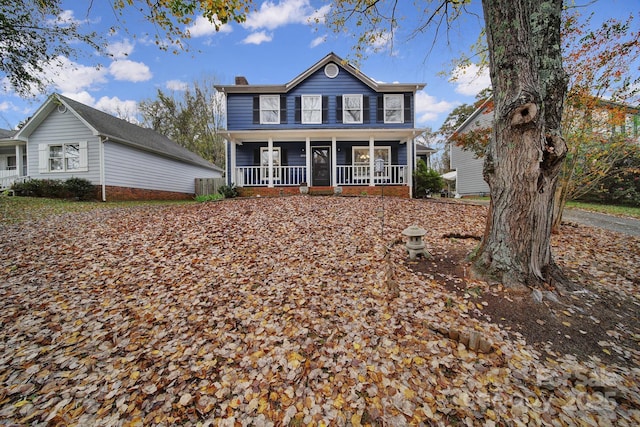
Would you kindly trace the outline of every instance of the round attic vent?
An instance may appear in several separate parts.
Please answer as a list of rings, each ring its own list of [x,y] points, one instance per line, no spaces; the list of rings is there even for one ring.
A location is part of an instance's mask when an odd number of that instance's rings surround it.
[[[62,114],[66,112],[67,110],[66,106],[63,104],[59,104],[57,107],[57,111]]]
[[[330,63],[325,66],[324,71],[326,76],[330,78],[334,78],[338,75],[339,71],[339,70],[338,66],[334,63]]]

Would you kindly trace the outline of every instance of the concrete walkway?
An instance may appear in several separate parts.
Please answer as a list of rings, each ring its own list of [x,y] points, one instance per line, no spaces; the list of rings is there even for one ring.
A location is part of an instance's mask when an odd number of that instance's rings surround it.
[[[574,222],[589,226],[630,235],[640,237],[640,220],[627,217],[621,217],[578,209],[565,209],[563,216],[563,222]]]
[[[622,217],[578,209],[572,209],[568,208],[564,210],[563,218],[563,222],[573,222],[584,225],[604,229],[610,231],[626,234],[632,236],[640,237],[640,220],[629,217]],[[448,201],[455,200],[455,202],[481,205],[488,206],[488,200],[458,199],[445,199]]]

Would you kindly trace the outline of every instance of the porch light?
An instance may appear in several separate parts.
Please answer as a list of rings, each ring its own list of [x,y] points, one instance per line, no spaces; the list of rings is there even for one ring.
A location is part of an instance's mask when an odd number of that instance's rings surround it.
[[[411,260],[414,260],[419,254],[426,258],[430,256],[429,252],[425,248],[425,244],[421,238],[426,234],[426,230],[416,225],[408,226],[405,230],[401,231],[403,235],[408,236],[408,240],[405,245]]]

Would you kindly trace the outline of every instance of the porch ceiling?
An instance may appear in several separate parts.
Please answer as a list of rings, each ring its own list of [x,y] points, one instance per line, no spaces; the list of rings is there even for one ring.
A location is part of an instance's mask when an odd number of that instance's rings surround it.
[[[372,137],[376,140],[398,140],[405,142],[410,139],[414,138],[428,129],[375,129],[367,128],[365,129],[301,129],[267,130],[226,131],[225,136],[229,141],[239,144],[246,142],[262,142],[267,141],[270,137],[274,141],[278,142],[295,141],[304,141],[308,137],[313,141],[326,141],[330,140],[334,137],[340,141],[359,141],[368,140]]]

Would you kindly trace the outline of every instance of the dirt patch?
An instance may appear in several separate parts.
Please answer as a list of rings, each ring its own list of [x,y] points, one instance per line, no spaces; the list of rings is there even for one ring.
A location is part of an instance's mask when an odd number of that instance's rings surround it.
[[[467,261],[470,245],[465,243],[431,250],[432,258],[407,263],[411,271],[432,277],[452,294],[452,301],[462,298],[472,301],[477,308],[469,313],[471,317],[497,324],[515,339],[522,337],[545,356],[554,359],[565,354],[571,354],[581,361],[597,358],[604,362],[629,367],[640,366],[640,330],[639,305],[636,298],[617,292],[613,292],[593,284],[596,280],[586,274],[571,273],[571,280],[581,286],[577,291],[561,295],[555,290],[549,290],[542,302],[537,302],[530,293],[516,294],[497,286],[492,286],[468,279],[471,264]],[[476,243],[472,236],[459,236]]]

